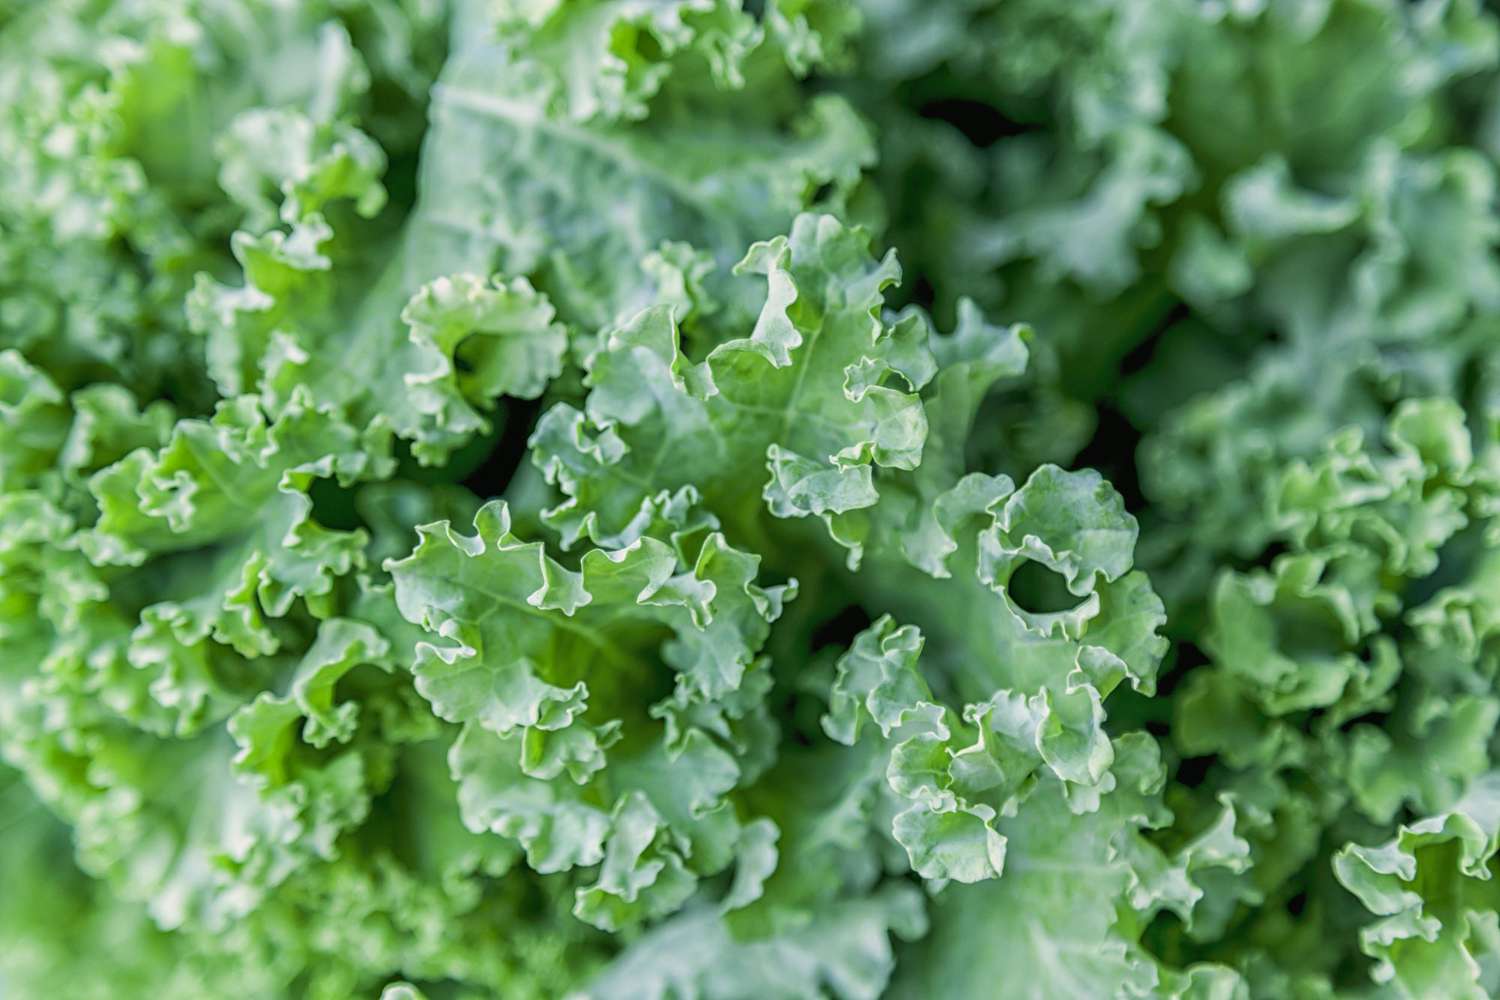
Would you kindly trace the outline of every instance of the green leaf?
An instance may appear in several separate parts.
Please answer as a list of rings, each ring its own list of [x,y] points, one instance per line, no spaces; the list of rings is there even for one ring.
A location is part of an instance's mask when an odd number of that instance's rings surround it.
[[[1435,995],[1478,998],[1488,995],[1489,978],[1484,969],[1493,955],[1496,895],[1491,864],[1496,852],[1500,818],[1494,774],[1479,778],[1451,811],[1402,827],[1394,839],[1377,847],[1347,846],[1334,857],[1336,877],[1379,919],[1361,932],[1361,948],[1376,961],[1373,977],[1404,997]]]
[[[585,532],[597,541],[630,539],[632,526],[681,488],[692,485],[710,509],[736,510],[744,476],[770,471],[761,492],[771,515],[782,518],[821,517],[857,566],[866,527],[857,512],[875,505],[874,470],[914,468],[920,461],[927,425],[917,390],[931,377],[933,365],[920,324],[882,322],[883,290],[900,276],[893,256],[877,261],[868,254],[865,236],[827,216],[800,216],[790,236],[755,245],[737,270],[767,276],[767,301],[748,336],[721,343],[698,365],[682,355],[676,325],[665,309],[648,310],[601,335],[599,348],[588,360],[590,391],[583,415],[562,403],[543,417],[533,437],[534,461],[569,498],[546,516],[570,544]],[[649,394],[640,393],[640,377],[650,380]]]

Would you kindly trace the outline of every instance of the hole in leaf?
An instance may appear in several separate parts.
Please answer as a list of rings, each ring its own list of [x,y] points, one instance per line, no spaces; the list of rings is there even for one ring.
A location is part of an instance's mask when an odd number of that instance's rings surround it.
[[[1044,614],[1068,611],[1080,604],[1080,599],[1068,591],[1064,579],[1061,575],[1038,562],[1027,559],[1017,568],[1006,585],[1007,592],[1014,603],[1023,609],[1034,614]]]
[[[336,480],[329,478],[316,478],[312,482],[307,493],[312,502],[312,519],[323,527],[336,530],[351,530],[365,526],[355,506],[355,491],[339,485]]]

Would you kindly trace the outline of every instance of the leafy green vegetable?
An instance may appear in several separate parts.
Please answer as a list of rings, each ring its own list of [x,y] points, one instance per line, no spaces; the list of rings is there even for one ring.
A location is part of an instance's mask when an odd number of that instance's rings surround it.
[[[1500,996],[1500,289],[1495,158],[1500,155],[1500,16],[1476,0],[1079,0],[76,0],[0,3],[0,912],[0,996],[456,1000],[460,998],[1463,997]]]

